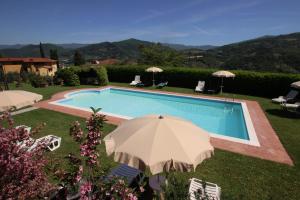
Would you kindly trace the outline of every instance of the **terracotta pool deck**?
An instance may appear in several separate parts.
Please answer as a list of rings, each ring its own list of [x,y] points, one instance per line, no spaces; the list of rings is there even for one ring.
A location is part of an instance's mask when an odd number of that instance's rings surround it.
[[[245,102],[246,104],[260,145],[259,147],[251,145],[234,142],[218,138],[212,137],[211,138],[212,145],[217,148],[245,155],[273,161],[290,165],[293,165],[293,162],[286,151],[268,120],[259,104],[255,101],[243,100],[238,99],[234,99],[235,102]],[[63,99],[65,94],[76,91],[94,89],[99,89],[107,87],[99,87],[97,88],[91,88],[71,90],[66,91],[58,93],[52,96],[52,98],[48,100],[39,102],[34,105],[37,107],[56,111],[76,116],[87,118],[91,114],[90,112],[72,108],[51,104],[50,102],[58,100]],[[127,120],[117,117],[107,116],[108,123],[119,125],[122,121]],[[186,94],[189,96],[201,97],[211,99],[219,99],[224,100],[224,98],[208,96],[200,94]],[[162,93],[180,95],[185,95],[182,93],[176,93],[172,92],[158,91]],[[154,92],[156,91],[136,88],[129,88],[132,89],[142,91],[149,91]],[[106,86],[109,87],[116,88],[120,88],[122,87]]]

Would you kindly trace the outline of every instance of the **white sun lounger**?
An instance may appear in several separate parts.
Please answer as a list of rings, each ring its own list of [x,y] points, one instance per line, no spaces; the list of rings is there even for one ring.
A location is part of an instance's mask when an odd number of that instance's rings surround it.
[[[295,111],[296,112],[300,107],[300,102],[297,102],[293,104],[287,103],[282,103],[281,105],[283,109],[290,111]]]
[[[27,130],[28,134],[31,130],[31,127],[24,125],[20,125],[15,127],[16,129],[23,128],[25,129],[26,132]]]
[[[130,85],[134,86],[140,83],[141,83],[140,78],[140,76],[138,75],[136,75],[134,81],[131,82]]]
[[[32,138],[28,138],[30,139],[19,143],[20,146],[21,144],[21,147],[27,148],[27,151],[31,151],[37,147],[40,143],[45,143],[46,146],[48,150],[53,151],[59,148],[61,143],[61,137],[56,136],[52,135],[49,135],[45,136],[35,140]],[[30,142],[33,143],[31,146],[27,147],[26,144]]]
[[[198,84],[195,89],[196,92],[203,92],[204,90],[205,85],[205,81],[198,81]]]
[[[205,191],[209,198],[209,199],[220,200],[221,192],[221,188],[217,185],[213,183],[208,182],[204,182],[206,183],[206,186]],[[196,200],[195,193],[196,192],[199,190],[201,190],[204,195],[204,190],[203,185],[204,181],[195,178],[191,178],[193,179],[190,179],[190,185],[189,190],[190,200]]]
[[[290,92],[285,96],[280,96],[277,98],[273,98],[272,101],[274,103],[285,103],[296,98],[299,93],[297,90],[290,90]]]

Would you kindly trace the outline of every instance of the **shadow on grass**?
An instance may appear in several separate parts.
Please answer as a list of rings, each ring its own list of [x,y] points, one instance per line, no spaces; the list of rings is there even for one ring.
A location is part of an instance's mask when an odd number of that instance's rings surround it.
[[[281,109],[267,109],[266,112],[272,115],[274,115],[285,118],[294,119],[300,119],[300,116],[299,112],[298,114],[296,113]]]

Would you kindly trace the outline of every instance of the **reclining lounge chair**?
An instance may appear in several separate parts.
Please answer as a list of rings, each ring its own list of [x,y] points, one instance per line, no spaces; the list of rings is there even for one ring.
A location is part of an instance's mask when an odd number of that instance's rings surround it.
[[[205,85],[205,81],[198,81],[198,84],[195,89],[195,92],[203,92],[204,90]]]
[[[129,84],[132,86],[136,86],[136,85],[141,83],[140,78],[140,76],[138,75],[136,75],[134,81],[133,81]]]
[[[164,82],[162,82],[157,85],[156,88],[162,88],[168,85],[168,81]]]
[[[206,195],[207,195],[209,199],[220,200],[221,192],[221,188],[217,185],[213,183],[207,182],[194,178],[190,179],[190,185],[189,190],[190,200],[195,200],[197,199],[195,193],[200,194],[199,191],[200,190],[203,197]],[[205,185],[205,191],[204,188],[204,183]]]
[[[295,101],[295,100],[299,93],[299,91],[295,90],[292,89],[286,96],[280,96],[277,98],[273,98],[272,101],[274,103],[289,103]]]

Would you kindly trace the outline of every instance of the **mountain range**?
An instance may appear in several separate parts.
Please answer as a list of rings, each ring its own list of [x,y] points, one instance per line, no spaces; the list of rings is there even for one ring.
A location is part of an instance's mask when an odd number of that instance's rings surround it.
[[[193,62],[188,66],[203,67],[209,67],[229,69],[240,69],[260,71],[272,71],[281,72],[300,73],[300,32],[283,35],[273,36],[265,36],[249,40],[222,46],[214,46],[210,45],[196,46],[177,44],[161,43],[166,48],[173,48],[187,57],[191,55],[200,55],[202,59],[197,59],[197,62]],[[140,52],[139,48],[142,46],[146,47],[155,43],[131,38],[129,39],[116,42],[104,42],[92,44],[69,43],[63,44],[58,44],[44,43],[43,46],[46,56],[49,56],[50,49],[57,49],[60,58],[71,60],[76,49],[85,55],[86,59],[96,59],[116,58],[122,60],[136,60],[140,57]],[[36,57],[40,56],[39,49],[39,45],[27,45],[17,44],[15,45],[0,45],[0,55],[7,57]]]

